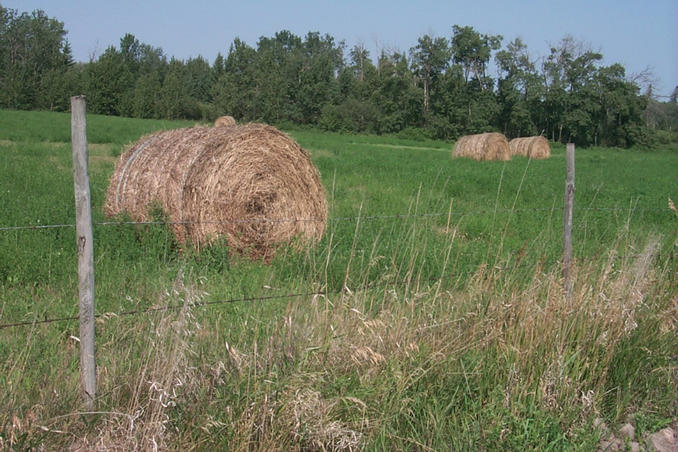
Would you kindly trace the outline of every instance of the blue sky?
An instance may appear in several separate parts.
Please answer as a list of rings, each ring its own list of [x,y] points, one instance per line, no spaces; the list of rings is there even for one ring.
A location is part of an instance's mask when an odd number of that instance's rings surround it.
[[[117,46],[124,33],[133,33],[141,42],[162,48],[167,55],[185,59],[201,55],[212,63],[218,52],[227,55],[229,44],[237,37],[254,46],[259,36],[270,36],[284,28],[302,37],[309,31],[327,33],[351,47],[361,42],[374,58],[381,47],[406,52],[425,34],[450,38],[453,25],[471,26],[481,33],[503,35],[505,44],[516,37],[521,37],[534,58],[547,56],[551,44],[557,44],[567,33],[605,56],[604,64],[621,63],[627,68],[627,75],[640,73],[648,68],[654,73],[656,94],[669,95],[678,82],[678,0],[578,0],[558,1],[538,0],[516,1],[482,0],[447,1],[419,0],[367,0],[207,1],[177,2],[170,0],[0,0],[3,7],[26,11],[41,9],[64,23],[76,60],[84,61],[103,52],[110,45]]]

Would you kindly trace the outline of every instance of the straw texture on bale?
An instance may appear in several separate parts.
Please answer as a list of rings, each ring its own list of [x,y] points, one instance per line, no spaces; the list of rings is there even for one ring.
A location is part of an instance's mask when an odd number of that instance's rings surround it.
[[[535,159],[542,159],[550,157],[550,148],[548,140],[542,136],[536,136],[532,137],[514,138],[509,143],[511,155],[517,155],[524,156]]]
[[[231,116],[221,116],[215,120],[214,127],[227,127],[235,125],[236,123],[235,119]]]
[[[270,126],[259,124],[247,124],[228,127],[200,127],[163,131],[144,137],[122,154],[112,175],[106,196],[104,211],[108,217],[126,212],[135,221],[148,221],[151,207],[157,204],[170,219],[174,233],[180,242],[190,241],[199,247],[220,237],[225,238],[231,250],[257,258],[269,258],[280,244],[299,238],[303,242],[319,240],[324,232],[327,219],[327,206],[325,194],[318,172],[311,162],[308,153],[285,134]]]
[[[453,158],[462,157],[466,157],[478,160],[510,160],[510,152],[508,142],[504,135],[500,133],[483,133],[485,134],[469,135],[460,137],[455,144],[452,155]]]

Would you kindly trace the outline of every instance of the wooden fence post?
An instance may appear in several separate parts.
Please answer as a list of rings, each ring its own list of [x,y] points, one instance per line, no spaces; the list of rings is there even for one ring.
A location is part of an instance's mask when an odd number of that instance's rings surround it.
[[[86,408],[92,411],[96,398],[96,373],[95,354],[94,283],[93,238],[91,215],[91,201],[88,171],[88,154],[86,129],[85,100],[84,96],[71,97],[71,129],[74,187],[76,218],[76,233],[78,253],[79,328],[80,340],[80,359],[81,381]]]
[[[575,145],[572,143],[568,143],[566,149],[566,164],[567,168],[564,197],[563,228],[563,267],[562,271],[563,279],[564,291],[569,300],[571,294],[571,286],[570,275],[572,256],[572,236],[573,210],[575,186]]]

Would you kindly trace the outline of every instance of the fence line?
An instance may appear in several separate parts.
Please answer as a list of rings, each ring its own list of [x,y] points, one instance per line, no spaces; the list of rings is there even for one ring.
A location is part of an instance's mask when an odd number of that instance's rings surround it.
[[[307,222],[318,222],[325,221],[330,222],[353,221],[368,221],[384,219],[399,219],[454,216],[479,216],[499,213],[522,212],[557,211],[563,210],[561,205],[557,207],[544,207],[509,209],[486,209],[470,211],[448,212],[439,212],[419,214],[403,214],[336,217],[325,220],[318,218],[283,218],[279,219],[269,218],[261,218],[245,220],[195,221],[114,221],[94,222],[93,226],[157,225],[181,225],[258,223]],[[18,226],[0,226],[0,232],[65,228],[75,228],[74,222],[67,224],[28,225]],[[657,211],[668,212],[669,208],[605,207],[575,207],[574,211],[630,211],[634,212]]]
[[[194,303],[193,306],[197,307],[244,302],[251,302],[266,301],[276,299],[292,298],[308,296],[320,296],[337,295],[345,292],[343,290],[336,290],[332,291],[320,291],[249,297],[242,296],[242,297]],[[106,312],[94,315],[95,318],[104,318],[132,316],[164,311],[179,309],[184,305],[165,305],[161,306],[120,312]],[[15,327],[20,327],[78,320],[80,316],[69,316],[67,317],[47,318],[39,320],[24,321],[4,324],[0,324],[0,330]],[[360,293],[372,290],[384,290],[396,287],[403,287],[411,284],[411,281],[406,283],[394,284],[381,286],[374,284],[367,284],[362,288],[353,290],[354,293]],[[430,277],[432,278],[416,279],[416,283],[434,284],[442,280],[440,277]],[[524,267],[534,264],[529,262],[525,262],[514,267]],[[470,270],[466,272],[455,273],[455,275],[473,273],[478,270]],[[472,255],[469,253],[459,253],[462,255]],[[549,261],[550,264],[554,264],[558,261]]]
[[[326,295],[342,293],[339,291],[335,292],[318,292],[298,293],[257,297],[242,297],[223,300],[217,300],[205,302],[194,303],[193,306],[198,307],[203,307],[212,305],[227,304],[239,302],[243,302],[266,301],[276,299],[293,298],[305,296]],[[121,312],[117,313],[111,312],[107,312],[93,315],[96,318],[101,318],[122,317],[139,315],[178,309],[182,308],[184,305],[166,305],[162,306]],[[21,327],[42,324],[78,320],[79,316],[74,316],[19,322],[4,324],[0,324],[0,330],[15,327]]]
[[[62,228],[71,227],[71,228],[75,227],[75,223],[71,224],[61,224],[39,225],[13,226],[0,227],[0,231],[8,231],[29,230],[49,229],[56,228]]]
[[[277,299],[317,296],[339,295],[346,292],[343,290],[335,290],[333,291],[318,291],[262,296],[241,297],[219,300],[215,300],[195,303],[191,306],[198,307],[202,307],[243,302],[259,302]],[[176,304],[118,312],[106,312],[98,314],[93,314],[95,319],[106,319],[116,317],[122,317],[149,314],[154,312],[158,312],[174,310],[183,308],[183,304]],[[415,284],[435,284],[443,280],[439,277],[430,277],[432,278],[416,279],[414,282],[410,281],[387,285],[368,284],[361,288],[352,290],[353,293],[361,293],[373,290],[384,290],[396,288],[401,288]],[[79,316],[70,316],[66,317],[48,318],[38,320],[34,320],[0,324],[0,330],[18,327],[24,327],[42,324],[56,323],[79,320]],[[535,263],[525,262],[520,264],[514,265],[514,267],[524,267],[538,264]],[[471,269],[465,272],[454,273],[456,277],[461,274],[472,274],[478,270]],[[558,261],[549,261],[550,264],[554,264]]]
[[[223,300],[216,300],[193,303],[192,306],[199,307],[246,302],[257,302],[289,298],[335,295],[345,293],[345,290],[335,290],[333,291],[325,291],[305,292],[275,295],[271,295],[252,297],[245,297],[231,298]],[[130,311],[114,312],[105,312],[98,314],[94,314],[94,319],[106,319],[116,317],[126,317],[173,310],[182,308],[183,304],[158,306],[145,309],[135,309]],[[66,322],[80,319],[79,315],[64,317],[47,318],[40,320],[34,320],[0,324],[0,330],[18,327],[22,327],[52,323]],[[385,290],[390,288],[399,287],[401,288],[412,284],[408,282],[404,284],[396,284],[381,286],[374,284],[367,284],[363,288],[351,290],[354,293],[362,293],[371,290]],[[423,283],[434,284],[442,280],[438,277],[433,277],[422,280],[418,280],[418,283]],[[525,263],[518,266],[523,267],[531,264]]]

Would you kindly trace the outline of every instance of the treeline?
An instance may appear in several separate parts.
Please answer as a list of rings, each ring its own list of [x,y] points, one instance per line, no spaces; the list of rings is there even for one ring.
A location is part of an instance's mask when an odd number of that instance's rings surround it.
[[[142,43],[131,34],[123,36],[118,47],[110,47],[88,63],[74,63],[63,23],[40,12],[22,13],[0,6],[0,108],[67,110],[70,96],[79,92],[87,95],[89,112],[130,117],[211,120],[226,113],[241,121],[306,124],[332,131],[383,133],[453,139],[461,135],[496,130],[510,137],[542,134],[554,141],[572,141],[580,145],[649,146],[674,139],[678,124],[677,88],[669,102],[659,102],[628,78],[623,65],[602,65],[603,56],[567,36],[551,49],[547,57],[539,61],[531,57],[525,44],[518,37],[502,47],[503,36],[482,34],[468,26],[453,26],[450,38],[423,35],[407,53],[384,50],[374,60],[362,44],[349,48],[329,35],[312,32],[301,38],[286,30],[258,40],[255,48],[236,38],[224,56],[220,53],[211,64],[200,56],[184,61],[168,57],[161,48]],[[496,79],[487,72],[493,58],[499,70]]]

